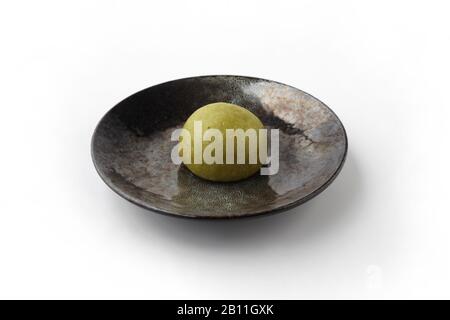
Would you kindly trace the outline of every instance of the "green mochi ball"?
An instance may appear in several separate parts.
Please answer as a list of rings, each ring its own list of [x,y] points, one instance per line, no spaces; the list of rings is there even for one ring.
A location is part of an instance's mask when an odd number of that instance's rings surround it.
[[[228,182],[241,180],[249,177],[256,173],[261,167],[261,162],[258,156],[258,147],[251,149],[249,146],[249,139],[245,139],[245,163],[241,164],[237,163],[236,156],[237,156],[236,141],[234,141],[234,164],[226,164],[226,147],[227,143],[226,134],[226,129],[241,129],[245,131],[248,129],[254,129],[257,131],[264,128],[259,118],[245,108],[233,104],[221,102],[217,102],[202,107],[195,111],[187,120],[183,128],[187,130],[190,134],[191,140],[190,146],[191,152],[191,161],[184,161],[185,166],[193,173],[201,178],[213,181]],[[203,137],[204,132],[209,129],[217,129],[221,132],[223,139],[223,164],[215,163],[209,164],[204,161],[200,164],[194,164],[195,145],[194,136],[194,127],[195,121],[201,121],[201,137]],[[257,163],[250,163],[250,151],[256,151]],[[207,141],[201,139],[202,151],[211,143],[215,140]],[[259,134],[256,138],[259,139]]]

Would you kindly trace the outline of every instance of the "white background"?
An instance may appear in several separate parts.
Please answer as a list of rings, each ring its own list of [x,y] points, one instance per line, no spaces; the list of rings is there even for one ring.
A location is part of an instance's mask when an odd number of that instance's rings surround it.
[[[224,1],[2,1],[0,5],[0,142],[0,298],[394,298],[450,298],[450,266],[449,143],[450,5],[445,1]],[[170,79],[207,74],[234,74],[268,78],[295,86],[317,96],[334,110],[346,126],[350,147],[346,165],[337,180],[317,198],[287,213],[256,219],[216,222],[184,220],[153,214],[124,201],[105,186],[96,173],[90,157],[90,139],[97,122],[113,105],[138,90]]]

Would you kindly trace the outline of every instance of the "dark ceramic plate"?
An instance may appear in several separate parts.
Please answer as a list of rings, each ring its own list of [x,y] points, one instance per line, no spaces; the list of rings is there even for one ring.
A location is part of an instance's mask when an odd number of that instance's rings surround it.
[[[285,210],[301,204],[323,191],[335,178],[343,165],[347,150],[347,138],[343,125],[334,113],[322,102],[310,95],[293,87],[269,80],[239,76],[201,76],[167,82],[143,90],[125,99],[109,111],[98,124],[92,139],[92,156],[97,171],[106,184],[123,197],[131,202],[148,209],[177,216],[200,218],[231,218],[257,215]],[[258,174],[246,180],[232,183],[216,183],[203,180],[193,175],[185,167],[173,164],[170,157],[171,150],[175,143],[170,140],[172,131],[183,126],[185,120],[198,108],[207,104],[220,101],[233,103],[245,107],[259,117],[267,128],[280,128],[279,163],[279,172],[272,176],[262,176]]]

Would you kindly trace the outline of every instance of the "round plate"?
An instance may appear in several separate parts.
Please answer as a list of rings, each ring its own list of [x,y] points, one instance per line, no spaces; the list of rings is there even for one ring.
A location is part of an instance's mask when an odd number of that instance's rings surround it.
[[[250,77],[221,75],[193,77],[166,82],[143,90],[130,96],[111,109],[102,119],[95,130],[92,141],[92,157],[97,171],[106,184],[124,198],[140,206],[157,212],[192,218],[232,218],[257,215],[285,210],[301,204],[323,191],[336,177],[343,165],[347,151],[347,138],[343,125],[334,113],[323,103],[309,94],[287,85],[272,81]],[[258,116],[267,128],[279,128],[279,172],[271,176],[256,175],[240,182],[226,183],[209,182],[196,177],[182,165],[176,165],[171,161],[170,152],[176,143],[170,140],[173,129],[181,128],[188,117],[199,107],[214,102],[229,102],[246,108]]]

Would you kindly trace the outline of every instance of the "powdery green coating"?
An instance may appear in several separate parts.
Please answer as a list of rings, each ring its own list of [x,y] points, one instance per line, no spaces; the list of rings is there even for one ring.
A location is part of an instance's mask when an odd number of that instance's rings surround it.
[[[184,126],[191,134],[191,152],[192,158],[191,164],[185,164],[188,169],[196,175],[207,180],[225,182],[242,180],[256,173],[260,168],[262,164],[249,164],[248,145],[246,142],[246,160],[245,164],[230,164],[225,164],[226,152],[225,148],[226,144],[226,129],[244,129],[242,130],[253,129],[258,130],[264,128],[262,122],[252,113],[246,109],[233,104],[221,102],[217,102],[205,106],[198,109],[189,117]],[[208,129],[218,129],[222,132],[224,149],[223,153],[224,157],[224,164],[193,164],[194,146],[194,121],[202,121],[202,133]],[[203,150],[211,142],[203,141]]]

